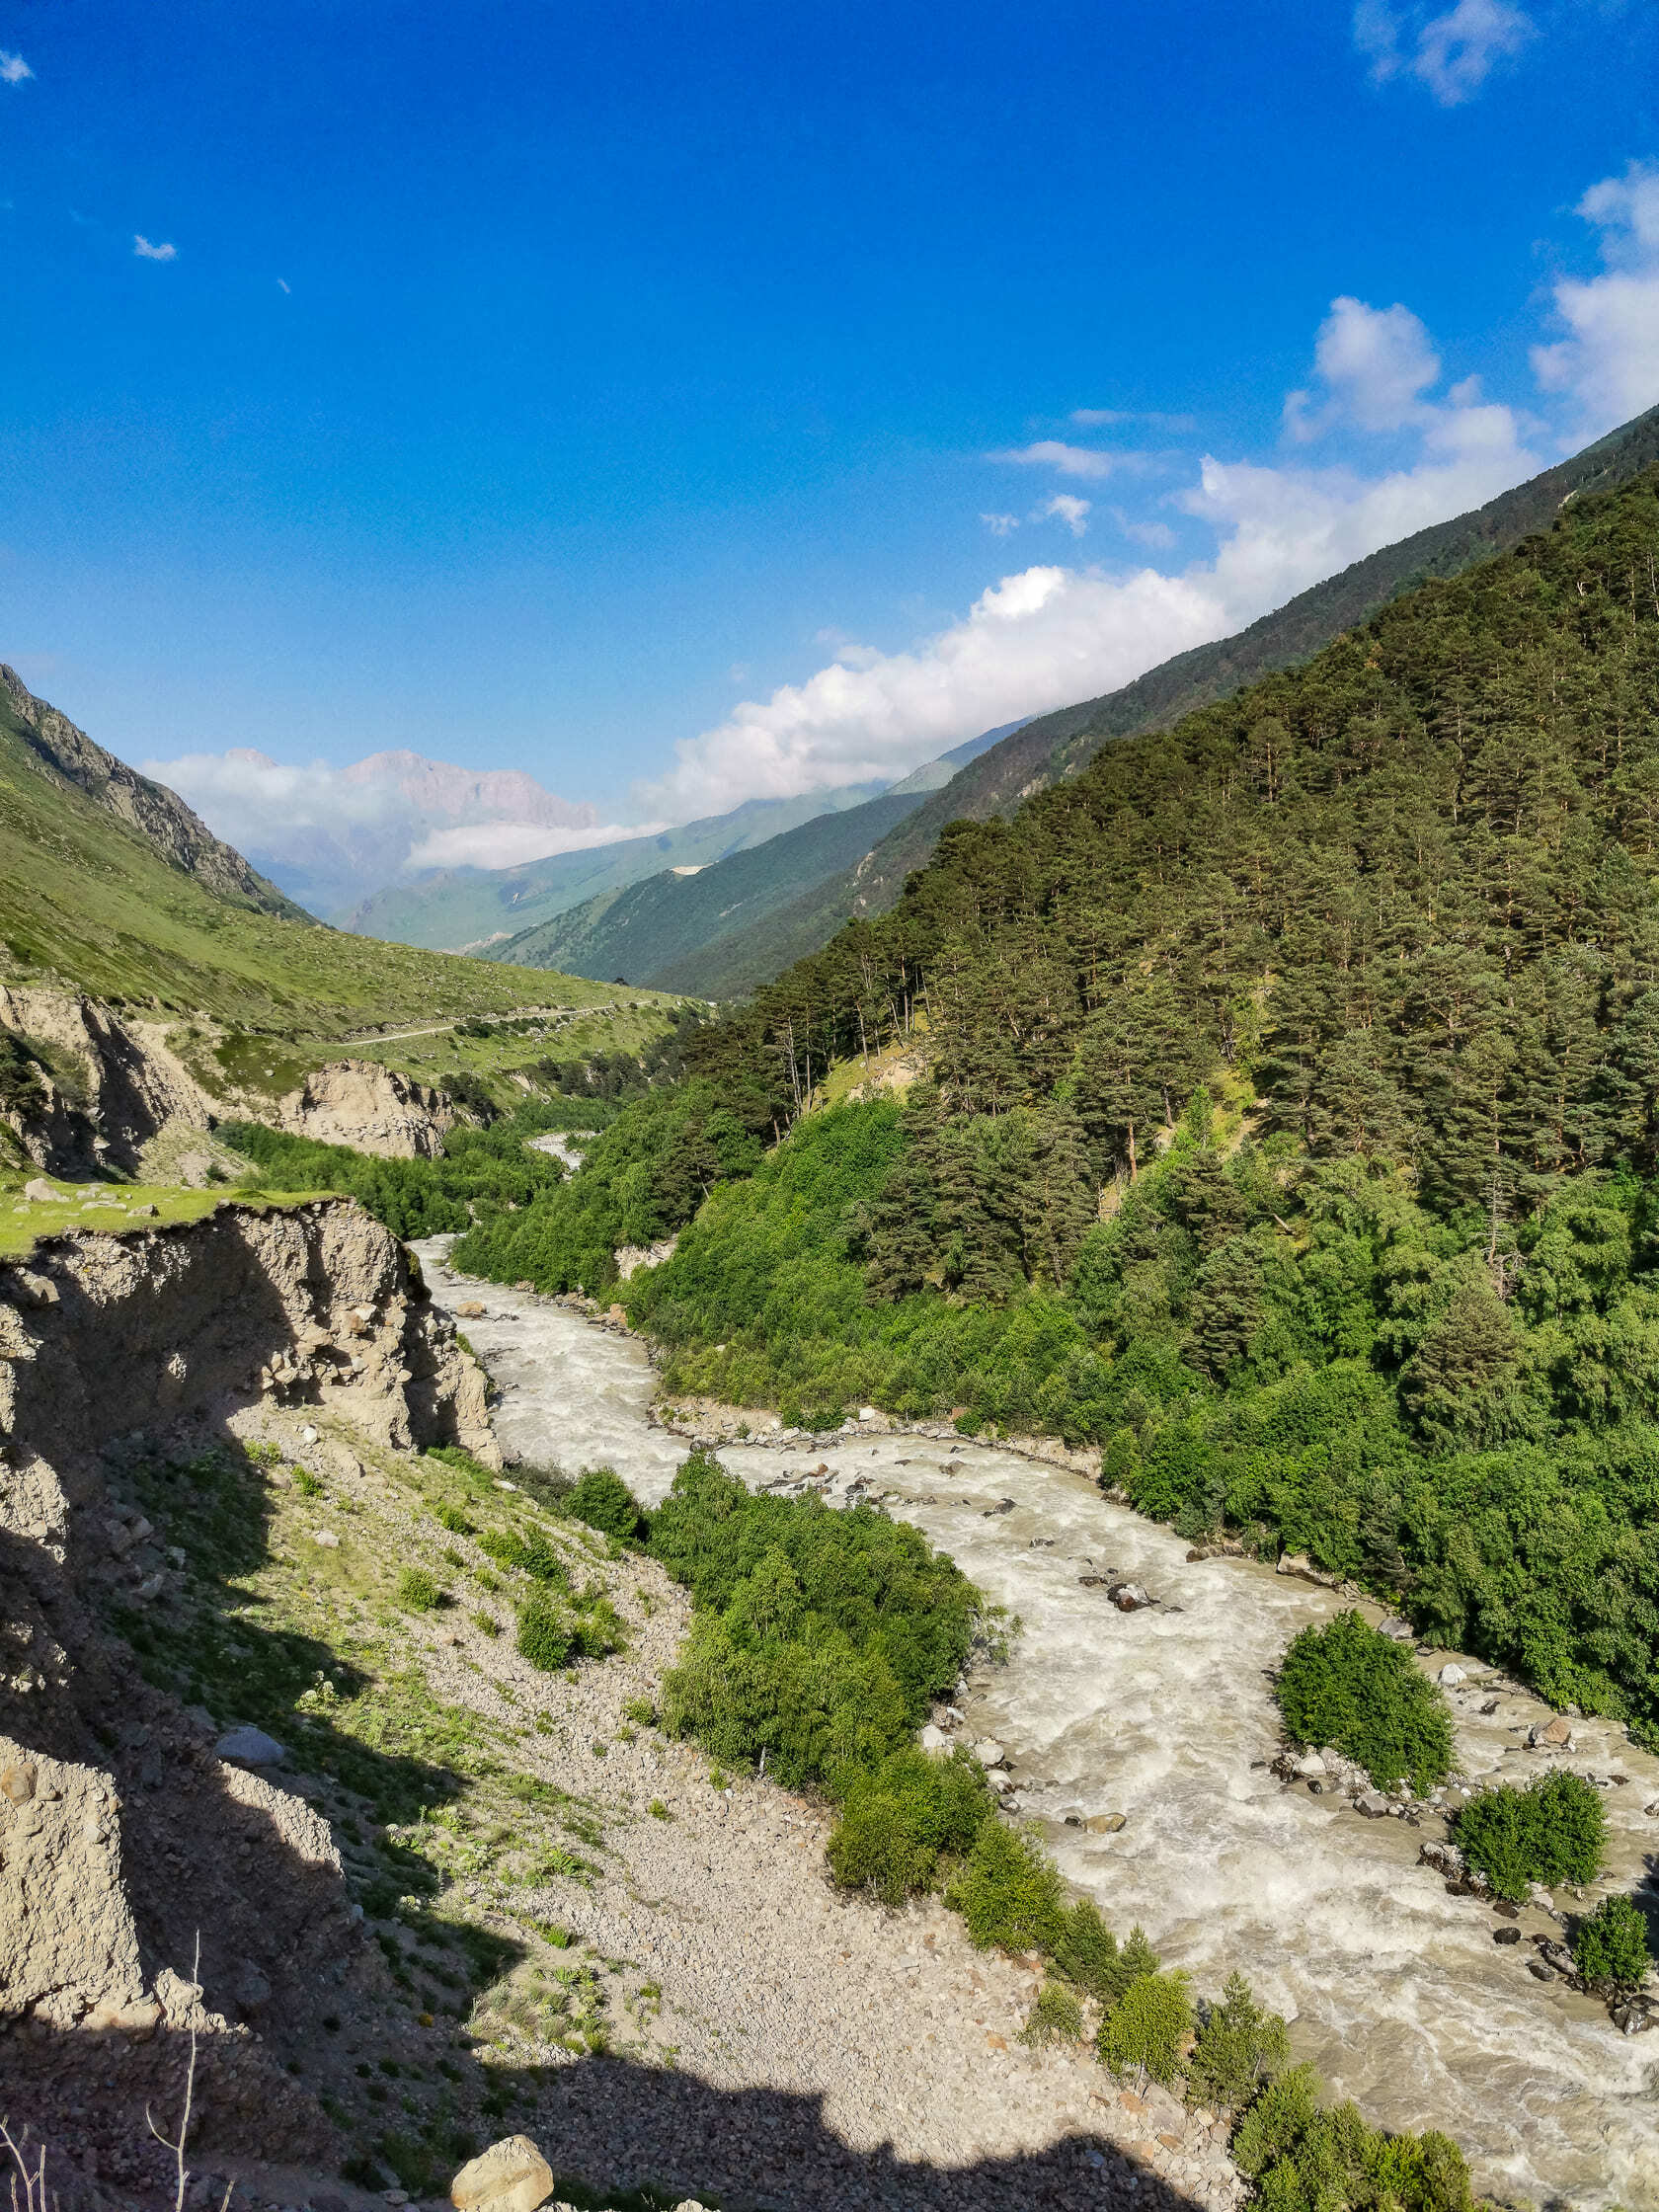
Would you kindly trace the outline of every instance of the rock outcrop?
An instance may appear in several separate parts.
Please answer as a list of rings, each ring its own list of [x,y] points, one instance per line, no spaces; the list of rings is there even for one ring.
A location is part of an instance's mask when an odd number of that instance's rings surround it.
[[[32,1097],[27,1107],[0,1107],[0,1118],[30,1160],[49,1172],[75,1176],[108,1167],[130,1173],[138,1169],[142,1148],[168,1127],[206,1133],[213,1118],[212,1100],[166,1045],[159,1027],[127,1021],[94,998],[59,991],[0,986],[0,1027],[33,1049]]]
[[[387,1157],[434,1158],[459,1116],[445,1096],[401,1072],[373,1062],[350,1060],[325,1065],[309,1073],[301,1085],[278,1103],[276,1119],[279,1128],[319,1142],[340,1145]]]
[[[310,923],[314,918],[249,865],[240,853],[217,837],[176,793],[140,774],[90,739],[55,708],[32,694],[12,667],[0,665],[0,708],[24,742],[34,765],[42,773],[70,784],[141,836],[171,864],[199,881],[208,891],[273,914]]]
[[[218,1756],[214,1730],[121,1671],[118,1650],[102,1637],[95,1596],[119,1578],[121,1604],[140,1608],[165,1596],[169,1569],[147,1521],[111,1503],[108,1469],[177,1429],[224,1426],[262,1398],[318,1406],[319,1417],[383,1446],[458,1444],[497,1466],[483,1375],[427,1295],[414,1262],[392,1235],[351,1202],[326,1201],[287,1211],[225,1204],[204,1222],[116,1236],[89,1229],[48,1240],[27,1262],[0,1265],[0,2026],[24,2016],[44,2033],[102,2027],[140,2037],[185,2015],[201,1994],[161,1970],[190,1963],[190,1927],[171,1925],[181,1910],[222,1944],[251,1914],[269,1963],[219,1969],[215,2004],[251,2017],[269,1996],[272,1972],[331,1970],[350,1946],[340,1863],[326,1822],[273,1780]],[[286,1871],[283,1897],[245,1898],[238,1866],[277,1843]],[[111,1778],[124,1763],[138,1768],[138,1805]]]

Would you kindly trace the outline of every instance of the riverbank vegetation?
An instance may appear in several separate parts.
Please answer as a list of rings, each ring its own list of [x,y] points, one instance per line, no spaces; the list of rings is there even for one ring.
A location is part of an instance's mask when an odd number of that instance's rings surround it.
[[[482,1127],[462,1123],[448,1131],[436,1159],[385,1158],[237,1120],[219,1125],[218,1137],[253,1164],[259,1188],[274,1191],[336,1191],[354,1197],[397,1235],[405,1239],[469,1228],[476,1211],[527,1207],[563,1183],[566,1171],[560,1160],[530,1146],[528,1139],[559,1123],[538,1103],[530,1103]]]
[[[1376,1788],[1387,1791],[1403,1780],[1421,1795],[1446,1778],[1454,1762],[1453,1730],[1444,1697],[1417,1668],[1409,1651],[1371,1626],[1357,1611],[1349,1610],[1323,1625],[1304,1628],[1290,1642],[1275,1683],[1275,1696],[1289,1735],[1301,1746],[1317,1749],[1330,1745],[1367,1770]]]
[[[1582,1776],[1560,1771],[1539,1777],[1525,1786],[1495,1785],[1482,1789],[1463,1807],[1457,1820],[1457,1842],[1469,1867],[1485,1875],[1497,1895],[1520,1904],[1526,1902],[1534,1882],[1549,1887],[1562,1882],[1582,1886],[1595,1880],[1602,1867],[1607,1822],[1600,1794]]]
[[[1183,1971],[1166,1970],[1138,1927],[1121,1947],[1091,1900],[1073,1900],[1036,1835],[1002,1820],[981,1765],[965,1750],[929,1756],[910,1741],[932,1702],[952,1692],[984,1620],[977,1591],[921,1535],[870,1508],[755,1495],[699,1450],[680,1467],[668,1500],[649,1520],[649,1550],[693,1593],[693,1623],[679,1664],[664,1681],[662,1722],[671,1732],[693,1735],[722,1767],[759,1769],[791,1787],[817,1786],[839,1810],[827,1855],[837,1885],[868,1890],[890,1905],[940,1886],[977,1945],[1042,1955],[1048,1970],[1025,2032],[1032,2044],[1092,2037],[1099,2063],[1144,2092],[1149,2080],[1231,2113],[1264,2201],[1278,2212],[1347,2212],[1385,2203],[1405,2212],[1471,2212],[1470,2182],[1461,2152],[1443,2135],[1391,2137],[1368,2128],[1353,2105],[1320,2111],[1309,2070],[1289,2068],[1287,2027],[1232,1974],[1219,2003],[1197,2000]]]

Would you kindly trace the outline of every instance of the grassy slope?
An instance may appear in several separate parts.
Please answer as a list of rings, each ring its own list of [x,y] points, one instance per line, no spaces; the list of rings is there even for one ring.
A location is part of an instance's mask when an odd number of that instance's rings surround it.
[[[73,988],[146,1009],[200,1013],[223,1023],[272,1026],[337,1040],[362,1028],[497,1013],[521,1005],[593,1005],[614,995],[589,983],[347,936],[313,923],[286,920],[220,899],[163,859],[143,838],[75,790],[39,774],[13,728],[0,724],[0,981]]]
[[[477,947],[550,920],[589,900],[678,864],[703,866],[775,836],[818,815],[858,806],[877,794],[878,785],[867,784],[787,799],[750,801],[730,813],[679,826],[652,835],[556,855],[509,869],[446,871],[378,891],[352,911],[335,917],[348,929],[429,947]]]
[[[664,988],[717,994],[713,979],[722,973],[719,944],[736,930],[749,932],[770,914],[853,862],[922,801],[923,793],[882,796],[846,812],[829,813],[684,878],[670,871],[596,898],[498,948],[501,957],[528,966],[554,966],[598,979],[620,975]]]
[[[1103,743],[1162,728],[1277,670],[1295,666],[1409,589],[1433,577],[1449,577],[1547,526],[1564,500],[1585,490],[1611,490],[1659,458],[1659,409],[1654,409],[1580,454],[1465,515],[1426,529],[1350,567],[1230,638],[1178,655],[1116,692],[1039,716],[986,751],[889,832],[866,861],[809,892],[789,908],[769,915],[753,931],[730,936],[708,988],[717,996],[769,975],[816,949],[849,916],[883,912],[897,901],[909,874],[925,865],[946,822],[1009,816],[1024,797],[1081,766]]]

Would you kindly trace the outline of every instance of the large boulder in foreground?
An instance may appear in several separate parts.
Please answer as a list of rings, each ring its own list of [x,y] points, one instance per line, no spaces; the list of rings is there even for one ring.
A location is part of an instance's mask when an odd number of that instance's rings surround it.
[[[450,2185],[450,2200],[457,2212],[534,2212],[551,2193],[554,2181],[552,2172],[533,2141],[521,2134],[499,2140],[460,2169]]]

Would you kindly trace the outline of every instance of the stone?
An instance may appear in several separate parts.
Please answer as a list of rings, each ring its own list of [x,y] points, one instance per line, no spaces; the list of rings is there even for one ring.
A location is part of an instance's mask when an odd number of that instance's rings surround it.
[[[1508,1924],[1493,1931],[1493,1939],[1496,1944],[1506,1946],[1519,1944],[1522,1939],[1521,1930],[1516,1926]]]
[[[1373,1818],[1385,1817],[1391,1810],[1389,1799],[1382,1793],[1374,1788],[1361,1793],[1355,1800],[1356,1808],[1364,1817]]]
[[[1124,1582],[1113,1587],[1107,1593],[1111,1601],[1119,1611],[1131,1612],[1152,1606],[1154,1601],[1142,1585],[1132,1582]]]
[[[450,2184],[449,2197],[457,2212],[474,2212],[487,2206],[490,2212],[534,2212],[552,2192],[554,2174],[534,2143],[525,2136],[516,2135],[498,2141],[461,2168]]]
[[[860,1422],[872,1422],[878,1420],[880,1416],[878,1409],[867,1405],[859,1408],[858,1418]]]
[[[300,1434],[302,1441],[308,1445],[318,1443],[321,1434],[314,1425],[307,1424],[301,1427]],[[325,1335],[323,1341],[327,1340]]]
[[[1571,1747],[1572,1733],[1570,1722],[1563,1716],[1557,1715],[1546,1722],[1535,1724],[1529,1731],[1527,1739],[1530,1748],[1563,1749]]]
[[[1305,1779],[1324,1778],[1328,1772],[1324,1758],[1316,1751],[1306,1751],[1294,1757],[1291,1762],[1291,1772],[1297,1778]]]
[[[1454,1662],[1441,1667],[1438,1679],[1441,1685],[1448,1688],[1456,1687],[1469,1680],[1465,1669]]]
[[[920,1730],[917,1740],[919,1746],[923,1751],[931,1753],[941,1751],[947,1747],[948,1741],[944,1731],[934,1724],[929,1723]]]
[[[994,1768],[1002,1765],[1004,1758],[1003,1747],[993,1739],[986,1738],[978,1741],[974,1747],[975,1755],[982,1765],[988,1768]]]
[[[1536,1957],[1528,1961],[1528,1972],[1541,1982],[1551,1982],[1558,1978],[1553,1967],[1540,1958]]]
[[[457,1303],[452,1309],[457,1318],[466,1319],[478,1319],[486,1316],[486,1307],[480,1301],[470,1300]]]
[[[1120,1813],[1105,1813],[1087,1817],[1082,1824],[1085,1832],[1096,1835],[1116,1834],[1126,1826],[1127,1816]]]
[[[220,1737],[214,1749],[217,1757],[252,1766],[277,1764],[286,1757],[285,1749],[272,1737],[256,1727],[246,1725],[233,1728]]]
[[[309,1531],[310,1540],[319,1546],[326,1548],[339,1548],[341,1540],[337,1533],[326,1530]]]
[[[138,1218],[157,1218],[160,1210],[154,1203],[144,1202],[127,1208],[129,1217]]]
[[[47,1180],[41,1177],[33,1177],[24,1184],[23,1197],[31,1203],[52,1203],[58,1201],[60,1195]]]
[[[1408,1622],[1395,1619],[1387,1619],[1379,1624],[1379,1632],[1392,1641],[1409,1643],[1415,1640],[1414,1632]]]
[[[38,1782],[38,1771],[33,1764],[21,1763],[6,1768],[0,1775],[0,1793],[13,1804],[24,1804],[35,1796]]]

